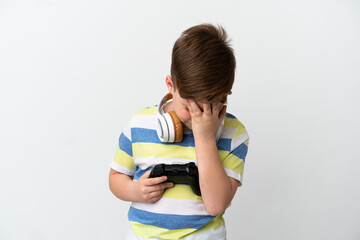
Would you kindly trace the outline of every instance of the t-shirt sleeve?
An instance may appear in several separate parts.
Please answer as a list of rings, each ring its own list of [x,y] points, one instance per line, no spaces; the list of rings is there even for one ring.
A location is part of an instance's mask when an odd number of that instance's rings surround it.
[[[124,129],[119,138],[119,140],[117,148],[112,161],[111,164],[111,168],[115,170],[116,171],[123,173],[130,176],[133,176],[136,169],[136,166],[133,159],[132,143],[131,138],[131,128],[129,123],[128,126]]]
[[[222,162],[226,173],[228,176],[240,181],[239,187],[243,182],[243,176],[244,170],[245,160],[248,150],[249,136],[246,130],[242,124],[241,124],[236,132],[233,136],[231,141],[230,152]]]

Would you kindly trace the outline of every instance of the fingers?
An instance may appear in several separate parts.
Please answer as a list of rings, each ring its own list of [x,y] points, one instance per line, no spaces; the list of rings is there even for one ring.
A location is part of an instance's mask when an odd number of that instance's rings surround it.
[[[144,201],[150,203],[152,203],[160,199],[162,196],[166,188],[169,188],[174,186],[174,184],[170,182],[160,184],[151,186],[147,186],[142,189],[142,193]]]
[[[148,193],[158,192],[162,192],[167,188],[173,187],[174,185],[174,184],[170,182],[166,182],[166,183],[159,184],[151,186],[146,189],[148,189]]]
[[[166,176],[162,176],[160,177],[152,178],[148,178],[144,181],[144,185],[146,186],[150,186],[159,184],[167,180],[167,177]]]
[[[213,109],[212,104],[206,103],[202,103],[202,109],[198,102],[192,100],[188,100],[189,104],[189,108],[190,114],[197,116],[199,116],[204,113],[204,114],[208,115],[212,114]]]
[[[149,178],[149,177],[151,170],[150,170],[146,172],[139,178],[141,179],[138,179],[143,181],[145,186],[149,186],[158,184],[163,182],[167,180],[167,178],[168,177],[164,176],[153,178]]]
[[[220,112],[222,109],[224,105],[225,104],[219,103],[215,103],[214,105],[213,103],[212,111],[213,115],[217,117],[218,117]]]
[[[203,113],[207,114],[211,114],[217,117],[219,117],[219,115],[221,111],[225,105],[222,103],[221,102],[212,104],[208,103],[202,103],[202,109],[200,106],[196,101],[192,100],[189,99],[188,102],[188,106],[187,106],[191,114],[198,115],[202,114]]]
[[[139,202],[152,203],[158,201],[162,196],[166,188],[170,188],[174,186],[174,183],[170,182],[164,182],[167,178],[166,176],[155,178],[146,178],[150,175],[146,172],[137,182],[136,180],[136,185],[138,190]]]
[[[199,115],[203,112],[202,111],[196,102],[192,100],[188,100],[189,107],[188,105],[188,107],[191,115]]]
[[[143,192],[143,198],[141,202],[150,203],[152,203],[159,200],[162,196],[164,192],[165,191],[155,191],[157,192],[146,193],[148,192]]]
[[[223,105],[223,106],[220,112],[219,117],[219,118],[222,122],[223,120],[224,119],[226,115],[227,105]]]
[[[164,192],[154,192],[150,198],[148,200],[149,203],[153,203],[157,201],[162,197],[163,193]]]
[[[149,178],[149,176],[151,172],[151,170],[147,171],[140,177],[140,179],[143,178]]]
[[[204,113],[209,114],[213,113],[212,112],[212,106],[210,104],[204,103],[203,105]]]

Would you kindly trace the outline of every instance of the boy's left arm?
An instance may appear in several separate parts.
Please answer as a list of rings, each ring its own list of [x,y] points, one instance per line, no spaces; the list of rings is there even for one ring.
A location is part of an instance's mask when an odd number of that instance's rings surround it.
[[[224,213],[231,202],[235,194],[240,182],[234,178],[228,177],[220,160],[216,143],[216,132],[226,114],[226,105],[220,104],[216,104],[212,106],[208,104],[203,104],[203,109],[201,109],[197,103],[189,99],[188,106],[192,121],[192,128],[195,140],[195,144],[197,163],[199,174],[199,182],[202,196],[206,210],[210,215],[215,216]]]

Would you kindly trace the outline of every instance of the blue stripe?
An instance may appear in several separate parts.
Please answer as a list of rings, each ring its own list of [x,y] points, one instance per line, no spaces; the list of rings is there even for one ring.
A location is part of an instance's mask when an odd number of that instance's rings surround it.
[[[128,219],[131,221],[137,222],[142,224],[154,226],[171,230],[190,228],[193,229],[198,229],[210,222],[214,217],[209,215],[183,215],[165,214],[153,213],[146,211],[137,209],[131,206],[128,213]]]
[[[141,128],[132,128],[132,139],[133,143],[143,142],[156,143],[161,143],[159,138],[158,138],[156,130]]]
[[[248,146],[246,144],[242,143],[242,144],[232,151],[231,153],[236,156],[239,157],[239,158],[244,160],[245,163],[245,158],[247,154],[248,150]]]
[[[217,148],[218,150],[229,151],[230,153],[231,149],[231,143],[232,139],[220,138],[217,143]]]
[[[193,134],[184,134],[183,137],[183,141],[179,143],[165,143],[161,142],[157,134],[157,131],[152,129],[138,128],[132,128],[132,137],[133,143],[139,143],[137,142],[148,143],[167,144],[172,144],[181,146],[186,147],[191,147],[195,146]]]
[[[229,118],[233,119],[237,119],[235,116],[229,113],[226,113],[226,117]]]
[[[133,156],[132,147],[131,141],[122,133],[121,134],[119,138],[119,148],[123,151],[127,153],[128,155],[132,157]]]
[[[150,167],[144,170],[139,167],[138,166],[134,174],[134,180],[137,180],[142,177],[144,173],[150,170],[152,170],[153,167]]]

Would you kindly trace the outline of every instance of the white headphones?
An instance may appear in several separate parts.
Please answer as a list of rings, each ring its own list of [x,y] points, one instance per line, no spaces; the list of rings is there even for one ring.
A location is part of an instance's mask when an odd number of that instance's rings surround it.
[[[157,134],[161,142],[181,142],[183,138],[183,133],[182,124],[180,120],[177,116],[174,111],[168,112],[169,113],[164,113],[163,108],[164,104],[170,100],[172,99],[172,95],[169,93],[163,97],[157,109]]]
[[[176,142],[181,142],[183,139],[183,130],[182,123],[174,111],[169,112],[164,114],[163,108],[164,104],[173,98],[172,94],[169,93],[163,97],[158,106],[156,116],[157,114],[157,134],[161,142],[167,142],[171,143]],[[224,119],[221,124],[216,133],[216,142],[220,139],[224,124]]]

